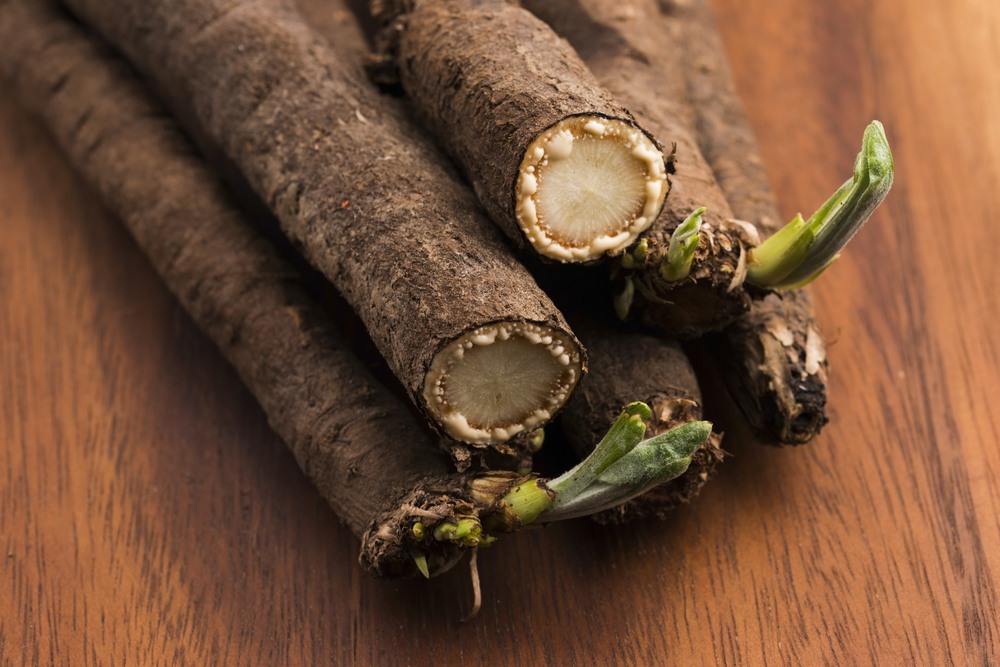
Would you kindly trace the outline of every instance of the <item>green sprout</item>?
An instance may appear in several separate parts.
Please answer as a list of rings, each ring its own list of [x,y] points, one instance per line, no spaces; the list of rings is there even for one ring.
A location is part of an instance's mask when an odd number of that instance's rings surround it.
[[[643,440],[651,410],[644,402],[634,402],[627,406],[589,456],[576,466],[557,478],[547,481],[534,477],[521,481],[505,492],[498,505],[516,519],[513,525],[539,524],[579,517],[610,509],[684,473],[690,464],[692,454],[706,442],[713,426],[704,420],[683,424],[657,436]],[[484,532],[484,528],[499,528],[502,522],[493,522],[494,517],[484,517],[485,527],[478,517],[464,516],[440,521],[431,528],[418,521],[412,527],[413,537],[420,541],[434,540],[468,548],[486,547],[495,543],[495,537]],[[417,568],[425,577],[429,576],[426,554],[413,555]],[[487,480],[478,492],[485,498],[492,482]],[[509,533],[509,527],[500,531]]]
[[[635,288],[634,283],[631,277],[626,277],[623,290],[613,297],[613,306],[616,314],[622,322],[627,318],[633,304],[635,293]]]
[[[549,483],[549,488],[557,494],[553,504],[553,509],[557,508],[569,499],[573,498],[595,481],[597,477],[611,465],[633,449],[641,441],[646,429],[646,421],[651,415],[651,410],[644,402],[634,402],[627,406],[589,456],[574,468]]]
[[[540,427],[531,432],[528,438],[528,446],[531,453],[535,453],[539,452],[544,444],[545,438],[545,431],[543,427]]]
[[[617,506],[664,482],[677,477],[685,472],[695,451],[707,441],[713,428],[709,421],[696,421],[683,424],[657,436],[643,440],[651,410],[644,402],[634,402],[627,406],[589,456],[576,466],[562,475],[545,483],[536,478],[515,486],[504,498],[504,502],[518,517],[522,525],[534,522],[545,523],[592,514]]]
[[[526,483],[519,484],[504,496],[504,501],[509,508],[518,518],[522,525],[530,523],[549,508],[552,502],[552,496],[544,483],[536,478]]]
[[[648,241],[643,237],[635,247],[631,254],[634,263],[638,264],[644,262],[645,259],[648,252]]]
[[[777,288],[798,288],[814,280],[837,259],[839,253],[885,198],[892,185],[894,168],[892,155],[881,123],[875,120],[865,129],[861,150],[856,159],[852,178],[845,182],[807,221],[800,214],[767,241],[751,251],[746,281],[759,286]]]
[[[654,487],[679,476],[687,470],[694,452],[706,442],[711,433],[712,425],[706,421],[693,421],[676,427],[655,437],[639,442],[628,452],[609,465],[585,486],[571,494],[557,491],[552,507],[540,516],[538,520],[546,522],[576,518],[610,509],[642,494]],[[550,487],[554,489],[564,483],[561,478],[550,483]]]
[[[412,533],[415,539],[420,540],[424,539],[425,533],[425,527],[423,523],[418,521],[412,527]]]
[[[642,264],[648,251],[648,241],[644,238],[638,242],[632,250],[623,252],[620,262],[621,268],[627,270],[634,270],[638,265]]]
[[[437,524],[433,532],[433,538],[438,541],[450,541],[466,547],[474,547],[479,545],[482,528],[478,518],[472,517],[463,517],[454,522],[447,521]]]
[[[700,241],[700,231],[702,223],[702,216],[706,211],[706,207],[700,207],[694,211],[674,230],[669,243],[666,261],[661,264],[660,269],[661,276],[666,280],[672,282],[680,280],[689,275],[694,256]]]
[[[426,555],[421,554],[413,557],[415,563],[419,571],[424,578],[429,579],[430,577],[430,573],[427,561]]]

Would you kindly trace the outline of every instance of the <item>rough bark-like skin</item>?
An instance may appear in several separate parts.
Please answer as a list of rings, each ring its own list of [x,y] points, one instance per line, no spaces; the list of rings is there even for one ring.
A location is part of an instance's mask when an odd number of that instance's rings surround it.
[[[522,3],[571,43],[595,77],[659,140],[675,146],[676,160],[671,192],[659,217],[643,236],[650,247],[645,260],[630,274],[638,293],[631,309],[643,324],[671,337],[691,338],[721,328],[749,309],[750,299],[737,272],[746,245],[736,229],[725,224],[733,214],[697,144],[683,79],[679,76],[664,77],[663,68],[680,68],[680,58],[676,42],[645,27],[641,3],[615,0],[526,0]],[[700,206],[707,206],[700,248],[688,278],[670,284],[659,276],[659,265],[665,260],[671,234],[684,219]]]
[[[416,403],[426,409],[422,389],[429,362],[445,344],[474,327],[502,321],[528,321],[557,329],[572,337],[561,315],[507,248],[502,238],[477,207],[474,199],[427,140],[404,121],[400,109],[379,96],[356,64],[340,60],[281,0],[175,0],[156,2],[141,0],[66,0],[65,4],[114,43],[152,81],[182,118],[189,115],[241,170],[262,200],[276,213],[286,234],[334,284],[362,319],[377,346]]]
[[[592,362],[589,376],[583,380],[577,392],[561,416],[562,429],[581,459],[590,453],[626,405],[637,400],[647,403],[653,409],[645,437],[652,437],[681,424],[702,418],[701,394],[696,377],[685,352],[677,343],[642,334],[622,332],[601,325],[575,323],[576,330],[591,351]],[[720,434],[713,434],[708,443],[696,452],[688,469],[684,474],[614,509],[595,515],[594,519],[602,523],[626,521],[647,516],[662,517],[677,505],[691,501],[714,473],[716,465],[723,457]]]
[[[363,63],[370,54],[362,27],[344,0],[296,0],[295,5],[307,25],[323,38],[345,62]],[[489,449],[474,449],[463,443],[451,440],[442,443],[451,455],[457,469],[462,472],[472,466],[486,470],[500,470],[531,469],[532,456],[538,449],[532,445],[533,431],[528,431],[517,435],[504,443],[496,443]]]
[[[568,117],[593,113],[636,125],[631,114],[600,86],[572,49],[532,14],[504,0],[390,0],[372,2],[374,15],[385,24],[380,41],[383,51],[396,62],[400,84],[412,101],[416,114],[456,161],[489,214],[522,248],[526,243],[515,217],[515,188],[518,171],[529,145],[546,129]]]
[[[469,476],[456,475],[427,482],[416,487],[399,502],[377,517],[362,540],[362,565],[377,575],[387,578],[409,576],[414,573],[413,554],[425,554],[432,576],[448,569],[462,556],[463,550],[448,542],[435,541],[431,536],[433,526],[442,521],[454,520],[458,517],[479,519],[485,532],[492,534],[513,532],[521,527],[520,521],[501,499],[515,486],[531,478],[510,472],[484,473],[473,482]],[[418,521],[429,527],[421,540],[414,536],[413,525]]]
[[[85,35],[80,27],[36,0],[0,1],[0,68],[27,107],[39,114],[70,159],[127,227],[162,278],[201,329],[216,343],[263,407],[273,429],[284,439],[309,479],[356,535],[363,536],[375,517],[398,509],[402,498],[413,489],[435,488],[450,479],[447,459],[398,399],[379,384],[349,351],[325,313],[306,292],[294,270],[234,207],[227,192],[126,66]],[[395,553],[364,551],[361,560],[373,572],[400,574],[412,569],[411,559]]]
[[[722,334],[723,360],[731,369],[725,374],[732,393],[759,437],[776,444],[802,444],[812,439],[828,421],[825,409],[828,367],[821,335],[814,317],[811,297],[805,290],[780,291],[754,302],[751,311]],[[725,59],[725,53],[706,0],[690,0],[680,4],[661,0],[662,9],[684,49],[687,84],[697,127],[698,141],[736,215],[757,225],[764,239],[781,228],[782,222],[755,139]]]
[[[622,270],[622,276],[628,276],[634,282],[635,294],[631,311],[642,325],[668,338],[693,339],[710,332],[718,331],[747,312],[751,301],[744,288],[746,244],[740,239],[739,230],[728,226],[725,221],[704,230],[689,275],[680,281],[667,282],[660,277],[659,266],[666,256],[669,243],[669,234],[654,233],[649,243],[652,250],[633,272]],[[656,236],[662,238],[662,242],[655,241]]]
[[[828,421],[825,409],[827,366],[824,343],[811,311],[811,302],[804,294],[782,292],[755,302],[750,312],[726,329],[713,344],[718,344],[721,352],[719,357],[726,371],[724,375],[732,396],[759,437],[770,444],[803,444],[810,441]]]
[[[665,141],[678,141],[677,173],[664,212],[649,234],[655,234],[661,221],[673,213],[674,221],[692,204],[681,204],[692,187],[711,207],[718,206],[720,190],[729,205],[719,209],[756,225],[764,239],[782,226],[758,149],[726,64],[724,51],[706,1],[679,2],[646,0],[527,0],[523,2],[573,42],[601,81],[636,113],[641,122]],[[726,380],[751,425],[762,439],[776,444],[808,442],[826,422],[826,361],[808,294],[803,290],[756,293],[749,311],[735,322],[717,339],[727,368]],[[626,96],[628,90],[652,90],[651,109]],[[675,135],[669,134],[661,123],[673,122]],[[655,314],[643,318],[648,323],[657,319]]]

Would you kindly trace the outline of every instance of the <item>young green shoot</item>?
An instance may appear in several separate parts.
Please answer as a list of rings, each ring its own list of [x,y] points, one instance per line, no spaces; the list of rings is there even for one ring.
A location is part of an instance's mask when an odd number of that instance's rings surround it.
[[[619,319],[623,321],[627,318],[633,304],[635,293],[635,286],[631,277],[626,275],[623,290],[613,297],[613,305],[615,312]]]
[[[689,422],[657,436],[643,440],[651,410],[644,402],[634,402],[626,407],[591,454],[579,464],[564,474],[547,482],[532,476],[507,487],[502,498],[491,496],[490,488],[503,481],[485,477],[473,484],[473,494],[477,504],[500,507],[483,516],[461,516],[442,520],[432,527],[418,521],[412,525],[412,535],[419,542],[450,543],[458,547],[473,548],[490,546],[495,540],[486,530],[506,532],[531,523],[539,524],[579,517],[610,509],[684,473],[691,461],[692,454],[708,440],[713,425],[705,421]],[[414,554],[417,570],[428,577],[426,554]]]
[[[694,452],[706,442],[711,433],[712,425],[705,421],[694,421],[676,427],[667,432],[638,443],[633,449],[605,469],[588,485],[573,495],[558,492],[551,508],[538,517],[540,522],[548,522],[575,518],[608,510],[642,494],[656,486],[679,476],[687,470]]]
[[[592,514],[614,507],[644,493],[653,487],[681,475],[687,469],[692,454],[707,441],[711,434],[712,424],[706,421],[695,421],[683,424],[652,438],[643,440],[651,410],[644,402],[633,402],[626,407],[591,454],[579,464],[562,475],[547,482],[535,479],[520,483],[504,496],[504,503],[519,519],[521,524],[544,523]]]
[[[681,280],[689,275],[694,256],[700,241],[700,231],[702,223],[702,217],[706,210],[704,206],[693,211],[674,231],[669,243],[666,261],[660,266],[661,277],[670,282]]]
[[[799,213],[789,224],[751,252],[746,281],[759,286],[775,288],[796,288],[811,282],[835,260],[840,252],[886,197],[892,185],[894,173],[893,159],[882,124],[876,120],[865,129],[861,150],[856,159],[852,178],[847,181],[806,221]]]
[[[537,428],[528,436],[528,444],[529,450],[532,454],[539,452],[544,444],[545,438],[545,432],[544,428]]]
[[[509,509],[517,516],[522,526],[531,523],[552,505],[553,495],[544,482],[536,478],[526,483],[519,484],[504,496],[504,501]]]
[[[574,497],[592,484],[602,472],[637,446],[640,442],[646,430],[646,421],[651,415],[651,410],[644,402],[634,402],[627,406],[589,456],[576,466],[561,476],[549,482],[548,486],[556,495],[552,509],[556,508],[565,501]]]
[[[421,554],[414,556],[414,560],[418,570],[424,578],[429,579],[430,575],[429,567],[427,561],[426,555]]]

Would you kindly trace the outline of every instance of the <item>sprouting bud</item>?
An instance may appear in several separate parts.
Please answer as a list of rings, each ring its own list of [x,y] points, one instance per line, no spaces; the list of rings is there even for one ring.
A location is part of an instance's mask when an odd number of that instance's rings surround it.
[[[624,287],[622,291],[613,297],[613,304],[617,317],[623,321],[627,318],[632,306],[634,299],[635,286],[631,277],[626,277]]]
[[[712,426],[710,422],[696,421],[678,426],[662,434],[641,442],[614,461],[582,488],[576,489],[556,488],[557,495],[551,509],[540,517],[539,521],[552,521],[573,518],[606,510],[644,493],[655,486],[683,474],[690,464],[692,454],[707,441],[711,434]]]
[[[425,536],[425,526],[421,522],[417,522],[413,524],[411,531],[414,538],[418,540],[423,540]]]
[[[430,577],[429,569],[426,556],[422,554],[420,555],[414,556],[414,561],[418,570],[424,578],[429,579]]]
[[[792,288],[801,286],[813,280],[828,267],[886,197],[892,185],[894,173],[893,159],[882,124],[876,120],[867,127],[863,137],[862,148],[856,159],[852,178],[847,181],[806,221],[799,215],[767,241],[753,250],[747,274],[747,281],[760,286],[780,288]]]
[[[706,211],[706,207],[700,207],[694,211],[674,230],[669,243],[666,261],[660,267],[661,276],[666,280],[671,282],[683,279],[688,276],[697,249],[700,241],[700,231],[702,223],[702,216]]]

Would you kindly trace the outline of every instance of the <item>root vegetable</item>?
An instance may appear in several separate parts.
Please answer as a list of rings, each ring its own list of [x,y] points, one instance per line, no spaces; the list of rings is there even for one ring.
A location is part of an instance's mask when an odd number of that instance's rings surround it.
[[[401,86],[411,99],[417,115],[457,162],[489,214],[517,243],[526,244],[550,260],[580,262],[621,253],[656,219],[668,190],[668,165],[655,141],[636,125],[630,113],[601,88],[570,48],[539,20],[505,0],[376,0],[372,5],[374,15],[384,25],[380,40],[382,56],[395,66]]]
[[[293,268],[245,221],[222,186],[126,66],[85,35],[79,26],[34,0],[9,0],[0,6],[0,65],[24,105],[40,115],[67,156],[127,227],[144,253],[199,327],[216,343],[262,406],[273,429],[284,439],[309,479],[356,535],[364,535],[375,516],[396,505],[410,489],[449,481],[448,461],[399,401],[372,378],[361,361],[352,356],[326,315],[306,292]],[[376,572],[396,570],[391,554],[366,550],[361,559]]]
[[[605,0],[528,0],[525,4],[535,10],[581,48],[585,59],[606,85],[619,95],[655,133],[670,127],[682,138],[673,193],[667,209],[678,202],[685,186],[694,184],[704,199],[723,193],[739,218],[757,223],[772,240],[758,247],[752,234],[745,238],[749,251],[741,256],[741,275],[754,284],[752,308],[722,335],[731,372],[726,373],[734,396],[759,434],[769,440],[789,443],[808,441],[825,422],[825,349],[813,319],[808,296],[796,290],[774,293],[761,287],[787,287],[811,280],[820,274],[885,196],[892,182],[892,158],[879,123],[868,128],[853,182],[848,182],[807,222],[799,218],[781,228],[753,136],[726,67],[725,56],[705,1],[681,3],[647,0],[612,2]],[[684,155],[697,155],[701,168],[718,177],[720,184],[683,172]],[[626,306],[649,289],[630,275],[623,295]],[[623,257],[624,268],[642,267],[650,255],[649,248],[641,247],[641,257]],[[663,94],[635,99],[629,97],[657,87]]]
[[[668,19],[658,29],[659,34],[673,34],[681,46],[682,68],[666,67],[666,75],[680,73],[685,81],[699,145],[721,184],[723,191],[743,208],[744,202],[753,201],[746,213],[759,213],[770,197],[762,162],[754,147],[754,139],[725,63],[725,53],[716,31],[707,2],[676,3],[660,0],[659,8]],[[812,281],[826,269],[887,196],[893,182],[894,168],[892,156],[882,124],[874,120],[865,130],[861,150],[855,162],[854,173],[807,221],[800,215],[784,226],[778,225],[776,217],[764,216],[765,235],[771,237],[749,252],[746,281],[756,287],[794,289]],[[633,0],[633,5],[626,7],[633,17],[649,17],[643,23],[646,31],[661,23],[654,19],[658,9],[651,0]]]
[[[561,416],[560,425],[579,456],[587,457],[605,427],[631,398],[638,397],[651,408],[652,413],[647,432],[657,435],[684,423],[702,418],[701,395],[696,377],[685,352],[677,343],[638,333],[623,332],[592,322],[584,325],[574,319],[574,327],[591,353],[590,371]],[[621,522],[653,515],[662,517],[671,509],[694,498],[714,473],[717,463],[722,460],[721,435],[713,434],[705,444],[693,454],[691,463],[685,473],[624,504],[594,516],[599,522]]]
[[[375,343],[416,404],[449,436],[474,445],[494,445],[547,422],[562,406],[586,367],[583,352],[558,311],[517,261],[456,176],[430,144],[402,118],[401,109],[379,96],[357,67],[335,56],[281,0],[175,0],[167,2],[67,0],[64,4],[99,31],[152,80],[181,118],[190,118],[235,163],[264,202],[276,213],[287,236],[335,284],[364,322]]]
[[[662,478],[681,473],[711,426],[699,421],[642,442],[648,409],[637,403],[619,418],[590,461],[546,485],[544,481],[509,473],[448,474],[447,462],[405,410],[347,351],[325,314],[306,293],[295,272],[232,206],[223,187],[146,93],[131,72],[72,23],[34,0],[9,0],[0,4],[0,69],[25,103],[43,118],[64,151],[119,216],[177,298],[238,371],[309,478],[356,534],[363,535],[361,564],[383,577],[435,572],[449,566],[468,549],[491,544],[494,533],[509,532],[528,522],[553,520],[622,502]]]
[[[777,291],[754,303],[749,313],[732,324],[718,339],[723,351],[720,359],[727,368],[724,376],[738,405],[758,436],[777,444],[802,444],[812,439],[829,420],[826,413],[828,364],[822,335],[814,317],[812,299],[806,289]],[[660,3],[666,19],[660,23],[683,49],[687,87],[692,103],[699,142],[736,216],[756,225],[765,239],[771,236],[783,226],[761,155],[728,67],[723,46],[706,1],[695,0],[682,6],[665,1]]]
[[[743,286],[746,270],[746,252],[755,241],[752,231],[732,221],[732,212],[697,144],[683,80],[678,74],[664,76],[664,69],[680,67],[679,45],[643,25],[641,16],[628,11],[631,5],[613,0],[527,0],[522,3],[571,43],[601,84],[634,113],[637,119],[656,137],[675,146],[676,166],[671,193],[658,220],[646,232],[641,245],[622,257],[621,295],[617,298],[621,315],[633,315],[647,326],[671,337],[691,338],[721,328],[749,309],[750,298]],[[688,233],[693,242],[684,262],[676,261],[669,248],[682,224],[697,210],[704,208],[699,227]]]

